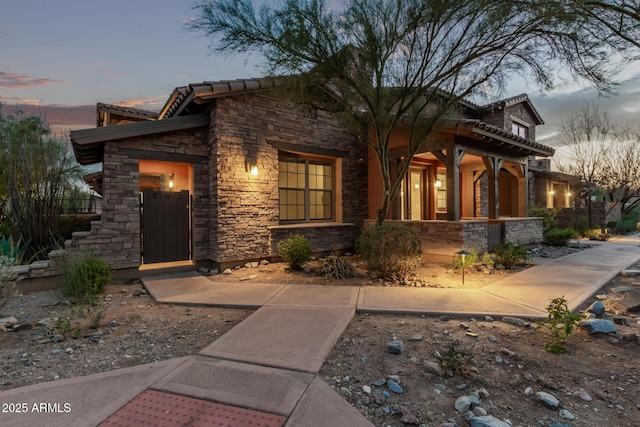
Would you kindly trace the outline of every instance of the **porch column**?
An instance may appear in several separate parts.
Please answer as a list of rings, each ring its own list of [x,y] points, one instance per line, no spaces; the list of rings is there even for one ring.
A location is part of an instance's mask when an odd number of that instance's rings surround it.
[[[504,168],[517,179],[517,188],[518,206],[517,213],[518,217],[527,217],[528,210],[527,183],[527,176],[528,168],[526,164],[516,163],[518,164],[510,164]]]
[[[499,173],[503,163],[503,160],[499,158],[491,156],[483,156],[482,158],[486,168],[488,176],[488,215],[489,219],[499,219]]]
[[[447,197],[447,221],[459,221],[461,217],[460,200],[460,172],[459,168],[460,162],[466,152],[465,150],[455,147],[448,149],[446,155],[441,151],[436,151],[432,153],[446,166],[446,173],[447,179],[446,183]]]

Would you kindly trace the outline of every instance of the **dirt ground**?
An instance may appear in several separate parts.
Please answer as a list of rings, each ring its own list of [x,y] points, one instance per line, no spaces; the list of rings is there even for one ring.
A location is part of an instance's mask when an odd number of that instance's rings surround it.
[[[638,315],[616,311],[615,302],[621,295],[611,290],[619,286],[640,287],[640,278],[617,276],[599,294],[607,309],[604,317],[624,319],[615,334],[595,336],[579,330],[567,341],[568,355],[554,355],[544,351],[547,336],[532,324],[515,325],[499,319],[357,314],[323,365],[319,375],[376,426],[468,424],[454,406],[459,398],[477,393],[481,404],[473,411],[508,421],[514,426],[550,426],[556,423],[573,426],[640,426],[640,325]],[[95,308],[72,306],[56,293],[38,293],[17,298],[0,311],[1,317],[14,316],[20,326],[8,325],[5,332],[0,326],[0,390],[197,353],[251,313],[247,310],[180,306],[153,303],[139,283],[110,285]],[[290,273],[282,262],[243,268],[209,277],[211,281],[372,286],[398,286],[368,278],[362,264],[354,256],[350,261],[356,265],[356,277],[349,280],[329,280],[312,273],[318,261],[309,263],[309,272]],[[461,273],[446,263],[425,263],[414,281],[405,286],[444,287],[462,287]],[[465,271],[465,287],[482,287],[517,271],[498,270],[491,274],[471,268]],[[577,249],[538,247],[533,262],[543,262],[571,253]],[[536,399],[535,392],[545,392],[555,395],[560,402],[558,408],[550,409]],[[395,339],[404,342],[401,355],[387,352],[387,343]],[[452,374],[439,372],[438,355],[457,369]],[[389,390],[389,377],[404,389],[401,395]]]

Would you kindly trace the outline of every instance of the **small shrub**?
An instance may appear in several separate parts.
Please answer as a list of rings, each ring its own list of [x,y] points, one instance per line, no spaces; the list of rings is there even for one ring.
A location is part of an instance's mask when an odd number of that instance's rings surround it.
[[[0,255],[0,309],[3,308],[10,298],[14,297],[18,293],[17,291],[16,282],[18,277],[12,268],[16,264],[15,260],[4,255]]]
[[[91,318],[91,328],[96,330],[99,326],[104,316],[105,310],[107,309],[101,308],[103,309],[99,309],[92,313]]]
[[[590,240],[601,241],[605,241],[609,239],[610,235],[607,233],[599,229],[594,229],[592,230],[588,230],[584,235],[584,237]]]
[[[570,335],[572,334],[579,322],[584,316],[575,314],[568,309],[567,301],[564,297],[554,298],[546,309],[548,313],[548,317],[544,320],[538,323],[537,330],[544,328],[551,334],[552,341],[547,344],[546,351],[556,354],[563,354],[567,352],[564,344]]]
[[[473,250],[470,254],[464,257],[464,266],[463,263],[463,257],[460,255],[455,255],[453,264],[453,268],[460,271],[463,267],[467,268],[476,264],[478,261],[479,256],[477,251]]]
[[[558,227],[558,218],[557,220],[558,208],[548,208],[538,204],[538,205],[529,208],[529,217],[543,217],[543,232],[545,233],[549,231]]]
[[[547,231],[544,235],[544,242],[554,246],[565,246],[573,238],[577,237],[577,233],[572,229],[568,228],[566,229],[554,229]]]
[[[278,253],[283,260],[288,263],[291,270],[300,270],[303,264],[310,260],[312,254],[312,250],[307,238],[304,236],[296,234],[290,236],[286,239],[278,243],[277,247]]]
[[[380,226],[372,226],[365,229],[358,240],[357,249],[363,259],[367,264],[368,271],[372,276],[384,279],[403,281],[414,276],[422,260],[422,252],[421,243],[415,231],[409,227],[393,224],[384,224]]]
[[[59,219],[58,226],[58,233],[63,240],[68,240],[72,238],[72,233],[78,231],[91,231],[91,221],[97,220],[98,216],[90,217],[83,217],[76,215],[61,215]]]
[[[344,279],[353,277],[354,273],[354,268],[347,260],[338,256],[329,256],[321,260],[321,264],[317,271],[319,275],[330,278],[337,279]]]
[[[103,260],[90,253],[69,256],[61,261],[61,263],[62,293],[71,298],[77,303],[85,303],[94,304],[97,295],[103,291],[105,286],[111,282],[112,276],[112,272],[110,266]]]
[[[488,267],[494,267],[495,263],[495,261],[493,257],[492,257],[490,253],[487,252],[482,255],[482,256],[480,263]]]
[[[470,372],[470,366],[473,361],[473,348],[469,349],[461,348],[460,341],[457,340],[450,343],[449,344],[444,352],[434,351],[439,364],[448,375],[452,376],[455,374],[460,374],[466,377]]]
[[[626,234],[637,230],[637,223],[632,217],[625,215],[622,219],[617,222],[615,229],[616,233],[621,234]]]
[[[501,265],[506,269],[510,269],[515,266],[526,264],[529,256],[525,246],[521,244],[515,245],[509,242],[498,245],[494,249],[494,261],[495,265]]]

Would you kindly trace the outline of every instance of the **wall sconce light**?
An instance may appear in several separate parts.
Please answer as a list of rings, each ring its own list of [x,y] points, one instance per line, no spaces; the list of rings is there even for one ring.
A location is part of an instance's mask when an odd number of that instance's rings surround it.
[[[169,182],[168,184],[170,189],[172,190],[174,187],[174,179],[173,181],[174,174],[170,174],[169,177]]]
[[[555,193],[555,191],[554,190],[550,190],[549,192],[550,193],[548,194],[553,196]]]
[[[415,189],[419,189],[420,188],[420,184],[417,183],[414,185]]]
[[[568,192],[567,195],[568,197],[572,197],[572,193],[570,192]]]
[[[436,188],[437,187],[441,187],[442,183],[440,180],[436,180],[434,184]]]
[[[258,167],[255,163],[247,162],[246,161],[245,168],[246,166],[246,171],[250,173],[253,176],[258,176]]]

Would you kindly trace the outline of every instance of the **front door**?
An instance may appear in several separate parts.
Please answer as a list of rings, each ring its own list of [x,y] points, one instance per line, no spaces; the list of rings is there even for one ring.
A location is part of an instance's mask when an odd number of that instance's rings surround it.
[[[142,191],[141,199],[142,263],[145,264],[165,262],[189,260],[191,244],[190,240],[190,215],[191,207],[189,191],[161,191],[147,188]]]

